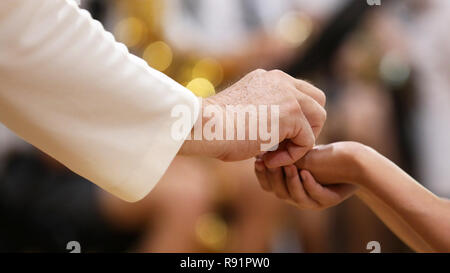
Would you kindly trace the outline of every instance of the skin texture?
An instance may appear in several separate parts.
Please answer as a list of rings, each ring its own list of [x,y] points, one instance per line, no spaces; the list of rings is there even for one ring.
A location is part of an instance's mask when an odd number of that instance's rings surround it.
[[[420,252],[450,252],[450,201],[435,196],[397,166],[374,150],[361,144],[353,142],[341,142],[322,146],[316,147],[294,165],[284,167],[284,172],[279,168],[269,171],[259,159],[255,163],[255,171],[262,187],[302,209],[324,209],[340,203],[353,194],[355,194],[372,209],[383,222],[401,239],[413,249]]]
[[[221,109],[228,115],[225,105],[251,105],[255,106],[264,105],[270,106],[274,105],[279,106],[280,113],[279,122],[279,139],[275,142],[280,143],[277,150],[265,153],[262,158],[268,167],[277,167],[293,163],[305,155],[313,146],[326,120],[325,101],[325,96],[323,92],[307,82],[293,78],[279,70],[267,71],[259,69],[252,72],[230,87],[216,95],[203,100],[202,108],[213,105]],[[202,155],[216,158],[226,161],[237,161],[247,159],[261,154],[261,143],[267,143],[259,139],[255,140],[210,140],[186,140],[178,154],[185,155]],[[202,118],[197,122],[207,123],[208,118]],[[269,127],[271,122],[269,113]]]

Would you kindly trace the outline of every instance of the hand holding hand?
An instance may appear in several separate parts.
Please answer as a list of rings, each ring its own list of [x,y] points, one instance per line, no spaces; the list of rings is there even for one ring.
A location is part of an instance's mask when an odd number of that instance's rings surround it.
[[[268,167],[277,167],[292,164],[306,154],[313,146],[316,138],[320,132],[326,119],[325,102],[325,96],[323,92],[307,82],[295,79],[288,75],[278,70],[271,71],[257,70],[246,76],[235,84],[216,95],[204,100],[203,108],[215,106],[228,117],[233,116],[234,123],[230,128],[229,124],[224,124],[224,135],[232,128],[237,129],[239,125],[234,118],[234,113],[230,113],[228,106],[251,106],[257,109],[261,106],[277,106],[279,110],[279,118],[273,121],[271,113],[264,116],[258,114],[256,124],[260,125],[261,119],[270,129],[272,124],[279,125],[272,129],[278,130],[277,139],[269,141],[275,144],[281,143],[277,150],[265,153],[263,159]],[[264,142],[261,138],[261,132],[259,131],[258,138],[254,140],[209,140],[200,141],[192,140],[187,140],[184,144],[181,151],[182,154],[201,154],[221,159],[225,161],[236,161],[251,158],[261,153],[261,146]],[[207,123],[210,118],[204,117],[197,122]],[[248,138],[249,128],[249,122],[247,122],[245,129]],[[248,121],[252,118],[255,123],[255,117],[249,117]],[[237,134],[233,130],[232,135]]]
[[[365,146],[352,142],[341,142],[328,145],[318,146],[309,152],[300,160],[293,165],[286,166],[282,168],[267,168],[259,158],[255,163],[255,171],[262,188],[267,191],[274,192],[276,196],[289,202],[303,209],[324,209],[338,204],[345,200],[355,193],[358,188],[357,181],[360,181],[361,173],[359,166],[358,155],[362,155]]]

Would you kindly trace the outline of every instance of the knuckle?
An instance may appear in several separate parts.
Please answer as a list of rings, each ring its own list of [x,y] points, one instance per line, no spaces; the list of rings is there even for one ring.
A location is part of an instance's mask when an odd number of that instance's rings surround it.
[[[323,125],[326,121],[328,117],[328,113],[324,108],[323,110],[322,123]]]
[[[274,70],[269,71],[270,74],[274,76],[281,77],[285,77],[287,74],[284,72],[278,69],[274,69]]]
[[[251,72],[251,74],[260,75],[266,73],[267,71],[263,69],[259,68],[260,69],[257,69]]]
[[[327,113],[325,109],[321,107],[317,114],[317,121],[319,126],[323,125],[325,122],[327,118]]]
[[[326,99],[327,101],[325,93],[322,90],[318,89],[317,90],[317,95],[318,103],[322,105],[323,106],[327,105],[326,104]]]
[[[246,75],[243,79],[245,79],[249,81],[257,80],[259,79],[267,73],[267,71],[263,69],[256,69]]]
[[[296,128],[300,128],[305,125],[303,125],[301,119],[295,117],[299,117],[302,113],[302,110],[298,103],[292,100],[288,100],[287,103],[282,104],[280,108],[280,120],[281,124],[283,124],[287,126],[286,128],[294,128],[294,125]]]
[[[326,100],[327,100],[325,92],[324,92],[311,83],[307,82],[309,81],[302,80],[298,80],[301,86],[305,87],[304,88],[313,86],[311,87],[313,88],[309,88],[314,95],[314,98],[320,105],[325,106],[326,104]]]
[[[306,137],[305,142],[305,146],[308,148],[312,149],[315,143],[315,138],[313,134],[310,134]]]
[[[313,127],[322,127],[326,121],[327,117],[327,113],[325,109],[322,107],[317,107],[311,115],[309,115],[310,121],[310,125]]]
[[[289,115],[291,115],[295,117],[297,117],[302,114],[302,110],[300,106],[296,101],[292,100],[290,100],[290,102],[288,106],[288,111]]]

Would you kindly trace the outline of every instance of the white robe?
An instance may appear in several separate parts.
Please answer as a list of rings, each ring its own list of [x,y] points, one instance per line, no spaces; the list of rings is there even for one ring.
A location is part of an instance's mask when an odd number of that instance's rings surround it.
[[[0,121],[28,142],[50,155],[75,172],[115,195],[127,201],[136,201],[144,197],[159,180],[182,145],[183,140],[175,140],[171,135],[171,128],[175,118],[171,116],[171,109],[176,105],[187,105],[193,112],[192,125],[197,117],[199,105],[196,97],[188,90],[163,74],[151,68],[142,60],[128,53],[125,46],[116,42],[111,34],[105,31],[100,23],[92,19],[88,12],[80,9],[74,2],[67,0],[0,0]]]

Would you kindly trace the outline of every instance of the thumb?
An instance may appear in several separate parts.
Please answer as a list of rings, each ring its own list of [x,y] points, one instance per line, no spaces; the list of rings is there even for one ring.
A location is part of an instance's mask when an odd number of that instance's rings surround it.
[[[279,146],[277,150],[269,152],[264,155],[264,161],[267,167],[272,168],[294,164],[298,160],[304,156],[310,150],[311,150],[315,142],[315,139],[313,131],[308,121],[302,111],[297,118],[297,123],[294,127],[297,129],[293,129],[292,134],[285,139]]]

